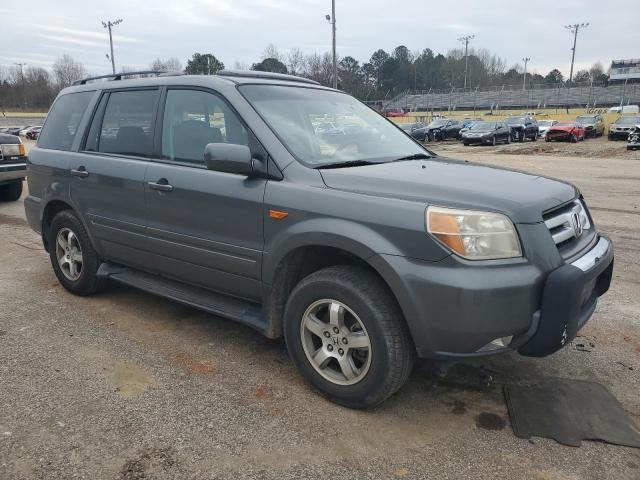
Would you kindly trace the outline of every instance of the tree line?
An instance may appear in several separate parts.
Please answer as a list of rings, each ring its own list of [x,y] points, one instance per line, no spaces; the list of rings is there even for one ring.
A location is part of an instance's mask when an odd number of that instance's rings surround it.
[[[467,89],[507,86],[524,86],[530,88],[542,85],[553,86],[565,86],[569,84],[558,69],[553,69],[545,75],[527,73],[526,85],[524,81],[524,67],[518,64],[508,67],[505,60],[485,49],[469,49],[467,60],[462,49],[453,49],[445,54],[435,53],[429,48],[413,53],[403,44],[388,52],[382,49],[374,51],[368,61],[361,63],[350,55],[338,59],[338,87],[343,90],[363,100],[384,100],[408,91],[440,91],[463,88],[466,64]],[[88,75],[84,66],[69,55],[63,55],[54,62],[50,71],[41,67],[0,66],[0,110],[46,110],[59,90]],[[284,54],[271,44],[266,47],[259,60],[251,65],[236,61],[232,69],[274,72],[303,76],[325,85],[332,85],[332,57],[329,52],[305,54],[296,47]],[[174,57],[166,59],[157,58],[148,65],[151,70],[176,71],[191,74],[214,74],[225,69],[225,65],[212,53],[194,53],[183,68],[180,60]],[[608,77],[600,63],[596,63],[588,70],[579,70],[574,76],[572,84],[591,82],[597,85],[606,84]],[[119,71],[126,72],[136,70],[123,65]]]

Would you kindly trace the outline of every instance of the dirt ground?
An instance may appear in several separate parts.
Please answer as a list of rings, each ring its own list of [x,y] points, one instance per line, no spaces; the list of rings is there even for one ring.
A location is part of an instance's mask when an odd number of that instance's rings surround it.
[[[22,202],[0,204],[0,439],[0,479],[301,479],[305,478],[384,479],[640,479],[640,450],[585,440],[580,448],[567,447],[547,439],[522,440],[513,435],[502,393],[503,383],[527,384],[550,376],[597,381],[608,387],[640,425],[640,158],[601,147],[606,141],[592,140],[576,145],[536,144],[510,145],[512,153],[529,148],[566,148],[562,154],[508,154],[506,148],[463,147],[457,144],[437,144],[431,148],[447,156],[514,168],[573,181],[582,191],[599,228],[614,240],[617,261],[611,291],[601,299],[593,318],[571,345],[546,359],[530,359],[512,354],[456,365],[444,379],[429,374],[429,363],[417,367],[405,388],[378,409],[366,412],[343,409],[316,395],[295,372],[282,341],[269,341],[248,328],[118,284],[91,299],[72,296],[59,286],[38,237],[26,225]],[[478,371],[493,376],[493,385],[485,390],[476,389]],[[594,148],[604,156],[586,153]]]

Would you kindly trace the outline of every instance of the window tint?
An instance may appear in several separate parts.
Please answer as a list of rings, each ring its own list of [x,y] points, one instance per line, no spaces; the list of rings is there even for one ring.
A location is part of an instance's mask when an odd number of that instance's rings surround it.
[[[182,90],[172,89],[167,92],[166,104],[164,112],[162,142],[162,156],[167,159],[199,164],[204,164],[203,157],[205,148],[208,143],[224,143],[248,145],[248,133],[235,114],[220,97],[212,93],[194,90]]]
[[[62,150],[69,151],[76,136],[79,124],[88,105],[95,92],[89,91],[63,95],[56,100],[49,114],[38,140],[38,146],[45,149]]]
[[[100,107],[93,121],[87,144],[87,149],[94,150],[101,152],[135,156],[148,157],[152,156],[153,132],[153,125],[159,94],[159,90],[139,90],[135,91],[110,92],[102,117]]]

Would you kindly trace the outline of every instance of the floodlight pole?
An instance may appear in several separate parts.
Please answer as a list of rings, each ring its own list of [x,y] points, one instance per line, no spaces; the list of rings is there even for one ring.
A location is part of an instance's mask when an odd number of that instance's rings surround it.
[[[26,111],[27,104],[26,99],[26,94],[25,79],[23,69],[23,67],[28,65],[25,63],[15,63],[15,65],[20,67],[21,81],[22,88],[23,104],[23,109]]]
[[[464,83],[464,89],[466,89],[467,83],[468,61],[468,47],[470,40],[474,39],[476,35],[468,35],[457,39],[459,41],[465,44],[465,62]]]
[[[526,90],[526,84],[527,66],[528,63],[531,59],[528,57],[526,57],[522,59],[524,63],[524,71],[523,86],[523,90]]]
[[[123,19],[119,19],[112,21],[102,22],[103,27],[108,29],[109,34],[110,48],[110,57],[112,65],[112,72],[115,76],[116,71],[115,64],[113,44],[112,31],[112,27],[122,23]]]
[[[572,51],[572,58],[571,62],[569,83],[573,82],[572,81],[574,66],[577,37],[580,29],[587,28],[589,25],[588,21],[580,24],[577,23],[572,25],[565,25],[565,28],[571,32],[574,36],[573,46]]]
[[[336,41],[336,33],[335,0],[332,0],[332,11],[331,15],[326,15],[325,17],[327,21],[331,24],[332,28],[332,68],[333,72],[332,85],[334,89],[337,89],[338,82],[337,67]]]

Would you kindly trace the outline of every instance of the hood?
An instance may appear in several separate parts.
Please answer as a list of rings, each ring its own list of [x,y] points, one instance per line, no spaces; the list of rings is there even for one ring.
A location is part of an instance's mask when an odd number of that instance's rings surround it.
[[[578,190],[568,183],[522,172],[440,158],[435,159],[404,161],[364,166],[319,170],[326,185],[331,188],[374,196],[421,202],[427,205],[494,211],[506,214],[516,223],[541,223],[543,212],[578,197]]]
[[[570,125],[564,126],[566,125],[555,125],[548,130],[550,131],[557,131],[566,132],[568,133],[576,129],[577,127]]]

